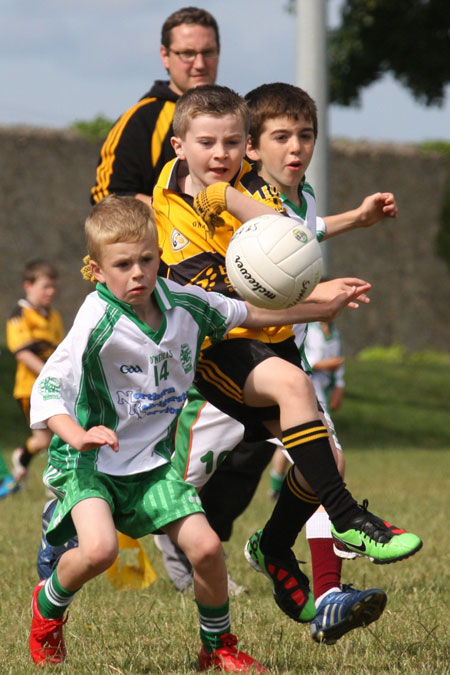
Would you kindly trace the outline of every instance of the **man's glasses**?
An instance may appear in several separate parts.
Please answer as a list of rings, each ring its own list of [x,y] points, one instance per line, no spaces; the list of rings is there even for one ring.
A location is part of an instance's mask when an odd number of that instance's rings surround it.
[[[192,50],[188,50],[178,51],[168,48],[168,52],[169,50],[178,56],[182,62],[187,63],[193,63],[199,53],[203,58],[205,60],[212,60],[217,58],[219,53],[219,48],[211,48],[200,51]]]

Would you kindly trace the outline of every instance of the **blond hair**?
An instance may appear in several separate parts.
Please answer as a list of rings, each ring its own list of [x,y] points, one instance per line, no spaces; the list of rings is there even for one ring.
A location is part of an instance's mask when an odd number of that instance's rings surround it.
[[[146,203],[129,196],[120,196],[112,194],[105,198],[93,208],[85,223],[85,234],[89,257],[97,263],[101,261],[103,247],[107,244],[123,242],[133,242],[141,240],[150,233],[155,239],[155,243],[158,244],[158,236],[153,211]]]
[[[188,130],[191,119],[201,115],[208,115],[218,117],[222,117],[229,114],[233,115],[242,121],[243,127],[247,136],[250,122],[249,114],[246,102],[238,93],[227,87],[216,85],[202,85],[189,90],[180,97],[176,103],[173,121],[173,127],[175,136],[184,139]]]

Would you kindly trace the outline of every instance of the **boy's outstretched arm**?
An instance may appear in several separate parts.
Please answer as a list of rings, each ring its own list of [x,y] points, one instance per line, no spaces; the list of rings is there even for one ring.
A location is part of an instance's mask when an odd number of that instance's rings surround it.
[[[232,215],[243,223],[252,218],[265,214],[272,214],[277,211],[284,211],[280,200],[279,205],[279,209],[275,209],[253,198],[242,193],[227,183],[219,182],[207,187],[201,191],[195,196],[193,205],[194,209],[202,218],[207,225],[211,234],[214,234],[215,228],[225,224],[220,215],[223,211],[227,211]],[[274,199],[274,206],[277,202]]]
[[[310,302],[306,301],[287,309],[273,310],[258,308],[246,302],[248,313],[247,318],[241,325],[247,328],[260,328],[269,326],[288,325],[298,323],[305,323],[319,321],[331,321],[341,314],[344,309],[348,306],[358,307],[358,303],[354,302],[361,296],[365,296],[372,286],[368,282],[357,286],[352,286],[341,292],[332,299],[326,302]]]
[[[359,228],[370,227],[384,218],[396,218],[398,214],[398,208],[393,194],[389,192],[378,192],[366,197],[360,205],[355,209],[339,214],[325,217],[326,231],[325,239]]]
[[[75,449],[81,452],[93,449],[103,445],[109,445],[114,452],[118,452],[119,446],[117,434],[112,430],[102,425],[92,427],[86,430],[73,420],[71,416],[66,414],[58,414],[51,417],[47,420],[47,424],[50,430]]]

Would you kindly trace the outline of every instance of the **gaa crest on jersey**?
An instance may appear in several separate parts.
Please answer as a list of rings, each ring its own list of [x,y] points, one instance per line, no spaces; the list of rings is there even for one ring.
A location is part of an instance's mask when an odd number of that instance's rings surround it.
[[[303,243],[307,243],[309,239],[308,235],[302,230],[296,228],[292,230],[293,236],[294,234],[295,239]]]
[[[193,364],[192,351],[190,347],[186,342],[181,345],[180,357],[180,361],[184,371],[186,373],[190,372],[193,368]]]
[[[173,251],[176,252],[183,250],[190,242],[184,235],[175,228],[171,231],[171,246]]]
[[[48,376],[39,382],[39,391],[41,395],[44,400],[55,399],[61,398],[61,387],[60,382],[57,378]]]

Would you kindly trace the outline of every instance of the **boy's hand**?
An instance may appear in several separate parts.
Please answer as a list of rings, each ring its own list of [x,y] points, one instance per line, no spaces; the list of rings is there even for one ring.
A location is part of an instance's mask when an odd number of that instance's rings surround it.
[[[194,198],[193,207],[196,212],[203,220],[207,224],[210,234],[214,235],[216,227],[224,226],[225,221],[218,215],[227,209],[226,195],[226,191],[230,183],[223,182],[215,183],[200,191]]]
[[[398,214],[398,210],[393,193],[388,192],[384,193],[380,192],[367,196],[363,201],[358,209],[359,213],[360,227],[368,227],[373,225],[385,217],[396,218]]]
[[[106,426],[101,425],[99,426],[94,426],[87,430],[82,430],[74,445],[75,449],[81,452],[93,449],[103,445],[109,445],[114,452],[118,452],[119,446],[117,434]]]
[[[304,302],[328,302],[334,300],[336,296],[343,292],[352,292],[354,288],[359,289],[363,287],[370,291],[371,285],[364,280],[357,278],[339,278],[319,283],[313,291]],[[360,291],[358,298],[358,302],[369,303],[371,299],[366,295],[365,291]],[[356,308],[360,305],[351,300],[348,307]]]
[[[330,398],[330,410],[333,412],[337,411],[341,406],[343,398],[343,387],[335,387],[331,393]]]
[[[370,299],[365,295],[371,289],[371,284],[367,283],[360,286],[353,286],[353,288],[345,291],[336,296],[333,300],[324,305],[324,316],[323,321],[332,321],[338,317],[346,307],[349,307],[355,309],[359,307],[359,302],[369,303]]]

